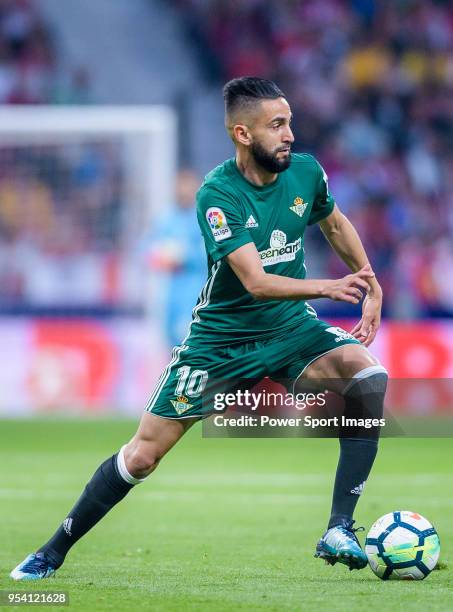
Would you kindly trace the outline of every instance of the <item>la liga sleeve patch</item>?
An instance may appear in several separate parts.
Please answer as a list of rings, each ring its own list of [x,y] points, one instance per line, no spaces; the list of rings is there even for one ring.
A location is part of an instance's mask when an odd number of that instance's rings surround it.
[[[212,233],[215,241],[218,242],[232,236],[232,233],[227,221],[226,216],[222,209],[218,207],[209,207],[206,212],[206,219],[208,223]]]

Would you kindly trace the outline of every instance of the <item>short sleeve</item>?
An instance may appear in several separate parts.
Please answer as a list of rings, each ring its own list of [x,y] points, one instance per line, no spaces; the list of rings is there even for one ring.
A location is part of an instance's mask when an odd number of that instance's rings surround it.
[[[209,254],[215,262],[221,259],[238,248],[253,241],[249,232],[245,227],[245,220],[233,198],[219,190],[203,186],[197,194],[197,218],[206,247]]]
[[[308,222],[308,226],[317,223],[328,216],[333,210],[335,203],[334,197],[330,194],[328,186],[328,177],[321,165],[316,161],[319,173],[316,194],[313,205]]]

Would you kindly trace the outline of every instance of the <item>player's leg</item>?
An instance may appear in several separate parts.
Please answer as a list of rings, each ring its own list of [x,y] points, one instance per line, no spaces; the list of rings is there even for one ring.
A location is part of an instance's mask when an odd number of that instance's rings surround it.
[[[148,412],[144,412],[137,431],[129,443],[122,447],[119,452],[119,459],[120,469],[125,468],[124,475],[125,479],[132,478],[132,483],[136,480],[140,482],[153,472],[158,465],[160,460],[176,443],[187,430],[199,419],[198,417],[183,419],[166,419]]]
[[[63,562],[66,554],[73,544],[92,528],[111,508],[124,498],[131,489],[154,470],[163,456],[176,443],[192,424],[203,416],[202,392],[207,382],[208,374],[223,380],[227,373],[235,374],[234,360],[227,361],[222,351],[184,345],[174,347],[171,361],[163,372],[148,402],[137,432],[130,442],[102,464],[95,473],[71,511],[49,541],[12,571],[11,576],[16,579],[39,579],[52,575]],[[243,371],[239,367],[238,376]]]
[[[335,480],[331,513],[326,533],[318,544],[317,554],[332,564],[338,560],[348,565],[351,569],[364,567],[367,563],[365,554],[361,550],[352,528],[354,511],[377,454],[379,427],[354,429],[353,431],[340,428],[340,455]],[[333,390],[342,394],[345,401],[345,417],[381,419],[383,412],[383,405],[387,382],[387,372],[363,345],[355,344],[346,344],[328,352],[312,362],[302,373],[299,382],[310,381],[310,385],[320,380],[329,381],[329,385]]]
[[[345,402],[345,416],[355,416],[359,418],[371,418],[380,419],[383,414],[383,404],[387,381],[387,372],[364,346],[355,344],[346,344],[320,357],[307,367],[300,378],[311,381],[328,380],[331,386],[337,381],[338,386],[335,390],[343,395]],[[351,437],[351,431],[340,429],[340,456],[334,490],[332,511],[328,527],[352,521],[353,512],[373,464],[377,452],[379,428],[359,428]]]
[[[143,481],[157,466],[160,460],[174,445],[198,418],[179,420],[170,420],[145,412],[142,417],[138,430],[132,440],[100,465],[86,486],[78,500],[49,541],[28,557],[11,572],[11,577],[17,580],[30,580],[44,578],[53,574],[57,568],[61,566],[70,548],[107,514],[114,506],[126,496],[133,487]]]
[[[344,382],[348,379],[351,379],[359,373],[363,369],[374,366],[381,366],[376,357],[365,347],[359,343],[350,343],[340,344],[314,358],[300,373],[296,385],[299,381],[308,380],[316,381],[322,379],[338,379]],[[342,393],[342,387],[338,386],[337,390]],[[321,387],[325,386],[321,383]]]

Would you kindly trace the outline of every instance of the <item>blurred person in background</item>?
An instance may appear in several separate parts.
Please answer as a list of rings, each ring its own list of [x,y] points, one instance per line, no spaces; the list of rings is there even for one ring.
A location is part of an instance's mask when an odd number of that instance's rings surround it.
[[[165,332],[169,348],[178,345],[184,336],[191,318],[192,310],[204,281],[206,270],[203,242],[197,222],[195,207],[195,196],[200,184],[199,178],[191,169],[182,169],[177,175],[175,204],[163,214],[144,243],[147,261],[152,270],[162,275],[168,281],[165,293],[163,315],[165,319]]]

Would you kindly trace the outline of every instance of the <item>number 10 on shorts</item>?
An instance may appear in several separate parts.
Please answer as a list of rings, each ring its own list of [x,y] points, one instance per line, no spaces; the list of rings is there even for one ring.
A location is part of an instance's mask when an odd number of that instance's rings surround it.
[[[175,395],[180,396],[197,397],[201,394],[205,387],[208,379],[208,372],[204,370],[200,370],[196,369],[191,372],[191,368],[188,366],[182,366],[177,371],[176,376],[178,380],[175,390]]]

